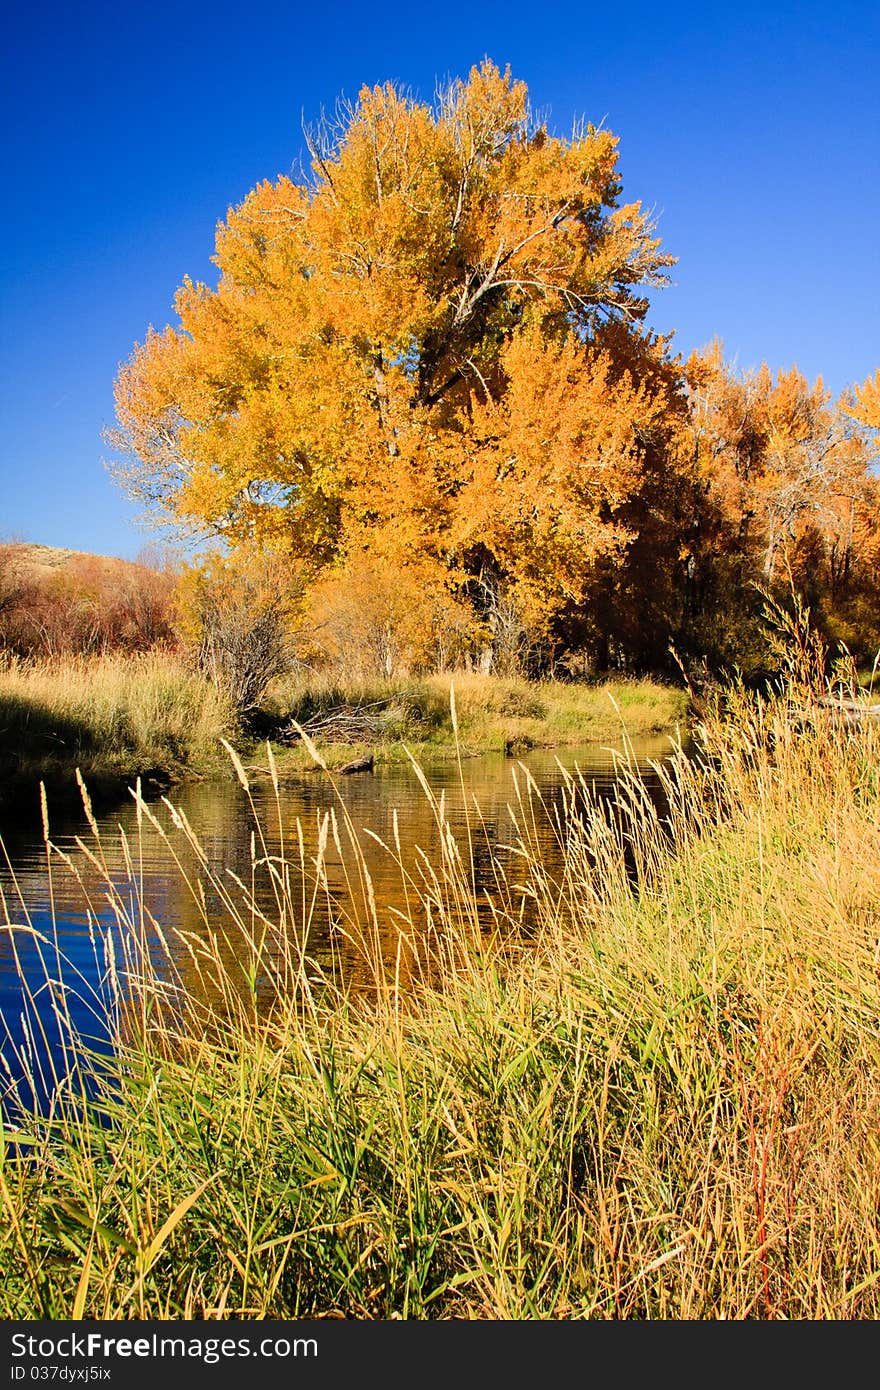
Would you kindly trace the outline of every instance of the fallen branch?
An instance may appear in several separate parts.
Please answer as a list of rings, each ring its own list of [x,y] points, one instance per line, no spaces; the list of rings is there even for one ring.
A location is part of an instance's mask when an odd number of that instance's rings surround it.
[[[364,704],[343,704],[326,711],[322,711],[301,722],[299,729],[295,727],[293,721],[279,731],[278,740],[284,743],[294,743],[300,739],[300,728],[313,739],[334,743],[355,743],[367,742],[382,735],[388,723],[392,708],[388,699]]]

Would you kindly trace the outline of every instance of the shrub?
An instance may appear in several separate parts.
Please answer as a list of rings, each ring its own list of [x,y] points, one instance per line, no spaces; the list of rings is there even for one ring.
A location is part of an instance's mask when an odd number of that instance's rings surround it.
[[[236,554],[235,561],[215,553],[184,569],[178,588],[177,633],[197,666],[231,702],[240,717],[255,709],[270,680],[287,672],[296,660],[295,640],[303,603],[304,577],[300,569],[278,555],[254,549]]]
[[[51,568],[42,568],[31,561],[28,546],[0,546],[0,646],[20,657],[98,654],[114,651],[141,652],[172,641],[171,604],[174,582],[170,569],[160,570],[144,565],[91,555],[76,555]]]

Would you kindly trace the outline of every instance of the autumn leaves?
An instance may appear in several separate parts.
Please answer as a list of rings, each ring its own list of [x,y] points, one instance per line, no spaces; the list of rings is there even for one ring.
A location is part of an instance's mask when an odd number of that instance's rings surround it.
[[[665,340],[644,330],[645,289],[663,283],[670,263],[637,202],[621,206],[616,137],[587,126],[567,140],[553,137],[531,117],[525,86],[486,62],[428,107],[388,86],[369,89],[310,139],[311,174],[299,184],[286,177],[259,185],[217,231],[217,290],[185,281],[175,300],[180,325],[147,336],[118,375],[118,475],[129,490],[161,515],[236,547],[253,546],[286,555],[317,593],[358,594],[369,571],[392,577],[392,588],[408,593],[407,623],[422,632],[411,659],[423,665],[441,660],[424,640],[432,612],[456,606],[476,645],[492,644],[499,607],[514,608],[538,665],[565,650],[588,650],[595,663],[657,664],[671,638],[704,646],[731,586],[712,571],[719,549],[735,556],[735,603],[746,603],[751,578],[775,578],[816,520],[802,474],[831,467],[852,509],[822,483],[822,506],[837,530],[819,529],[820,568],[849,545],[849,575],[874,584],[877,558],[854,553],[877,505],[866,440],[877,389],[868,384],[846,426],[832,425],[820,388],[761,386],[749,416],[763,453],[744,475],[741,415],[753,386],[735,382],[716,353],[683,366]],[[794,513],[776,483],[792,475],[799,502]],[[837,430],[821,461],[808,439],[829,437]]]

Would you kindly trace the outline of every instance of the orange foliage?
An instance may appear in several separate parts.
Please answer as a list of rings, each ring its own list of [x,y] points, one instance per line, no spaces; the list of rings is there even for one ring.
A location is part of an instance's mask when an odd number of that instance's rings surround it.
[[[347,678],[357,680],[455,668],[472,659],[484,635],[467,606],[457,600],[429,563],[415,563],[400,570],[364,551],[327,573],[312,587],[309,626],[301,651],[312,665],[330,665]]]
[[[800,584],[824,611],[830,631],[857,630],[877,591],[877,494],[869,433],[878,423],[880,372],[837,405],[797,371],[732,373],[717,344],[682,365],[667,339],[645,331],[646,289],[664,284],[671,264],[639,203],[622,203],[615,135],[586,124],[567,139],[555,137],[530,112],[526,87],[487,60],[428,107],[388,84],[365,89],[310,137],[311,175],[301,184],[285,176],[257,186],[216,231],[217,289],[185,280],[176,297],[177,326],[147,333],[116,381],[120,481],[160,516],[237,548],[255,546],[291,558],[312,588],[331,647],[350,646],[360,621],[365,653],[379,628],[393,622],[395,641],[370,659],[383,668],[446,660],[440,649],[527,652],[540,664],[585,649],[593,665],[659,666],[670,641],[705,655],[737,658],[750,644],[756,585]]]
[[[703,498],[699,542],[714,549],[710,562],[715,576],[725,564],[729,583],[728,607],[748,612],[749,598],[735,592],[735,584],[795,589],[808,599],[831,636],[843,637],[867,656],[880,635],[876,606],[880,583],[880,482],[872,468],[872,451],[865,432],[851,427],[854,411],[847,395],[835,404],[819,379],[811,386],[796,368],[772,375],[765,364],[757,371],[738,376],[725,365],[717,342],[686,364],[691,390],[691,432]]]
[[[847,397],[844,404],[845,412],[860,423],[873,429],[880,430],[880,367],[861,385],[854,387],[853,399]]]
[[[347,555],[366,552],[398,573],[429,566],[434,590],[462,592],[490,547],[494,566],[538,628],[547,628],[563,605],[583,601],[592,558],[619,553],[629,533],[613,512],[639,488],[646,441],[667,406],[667,391],[647,379],[665,359],[666,343],[639,335],[647,287],[663,283],[669,264],[638,204],[621,205],[615,136],[588,126],[567,140],[554,137],[531,116],[525,86],[487,62],[445,92],[432,109],[387,86],[363,90],[335,129],[322,129],[312,139],[312,179],[302,186],[285,177],[258,186],[217,232],[218,289],[185,282],[175,299],[180,326],[149,335],[121,371],[116,386],[119,443],[129,455],[117,472],[132,492],[172,518],[239,544],[248,539],[288,552],[319,570]],[[652,373],[633,375],[624,364],[654,355]]]

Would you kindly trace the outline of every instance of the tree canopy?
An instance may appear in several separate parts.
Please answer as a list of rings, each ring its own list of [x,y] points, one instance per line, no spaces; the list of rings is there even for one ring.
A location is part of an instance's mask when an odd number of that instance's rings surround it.
[[[327,584],[381,570],[435,614],[458,604],[498,639],[510,610],[543,654],[589,647],[597,664],[661,658],[670,637],[706,613],[717,570],[707,538],[721,542],[757,577],[772,579],[818,477],[866,468],[856,445],[843,449],[841,428],[820,467],[813,443],[833,430],[821,386],[796,379],[736,384],[716,351],[685,365],[644,324],[650,290],[665,284],[672,264],[639,202],[623,202],[616,136],[586,123],[562,139],[531,114],[526,86],[487,61],[426,105],[390,84],[365,89],[309,136],[310,169],[302,178],[260,183],[216,230],[217,288],[185,281],[175,298],[178,326],[147,332],[116,381],[118,476],[128,490],[165,518],[238,548],[256,545],[286,555],[327,594]],[[850,400],[850,438],[875,420],[877,381]],[[761,466],[742,463],[754,445]]]

